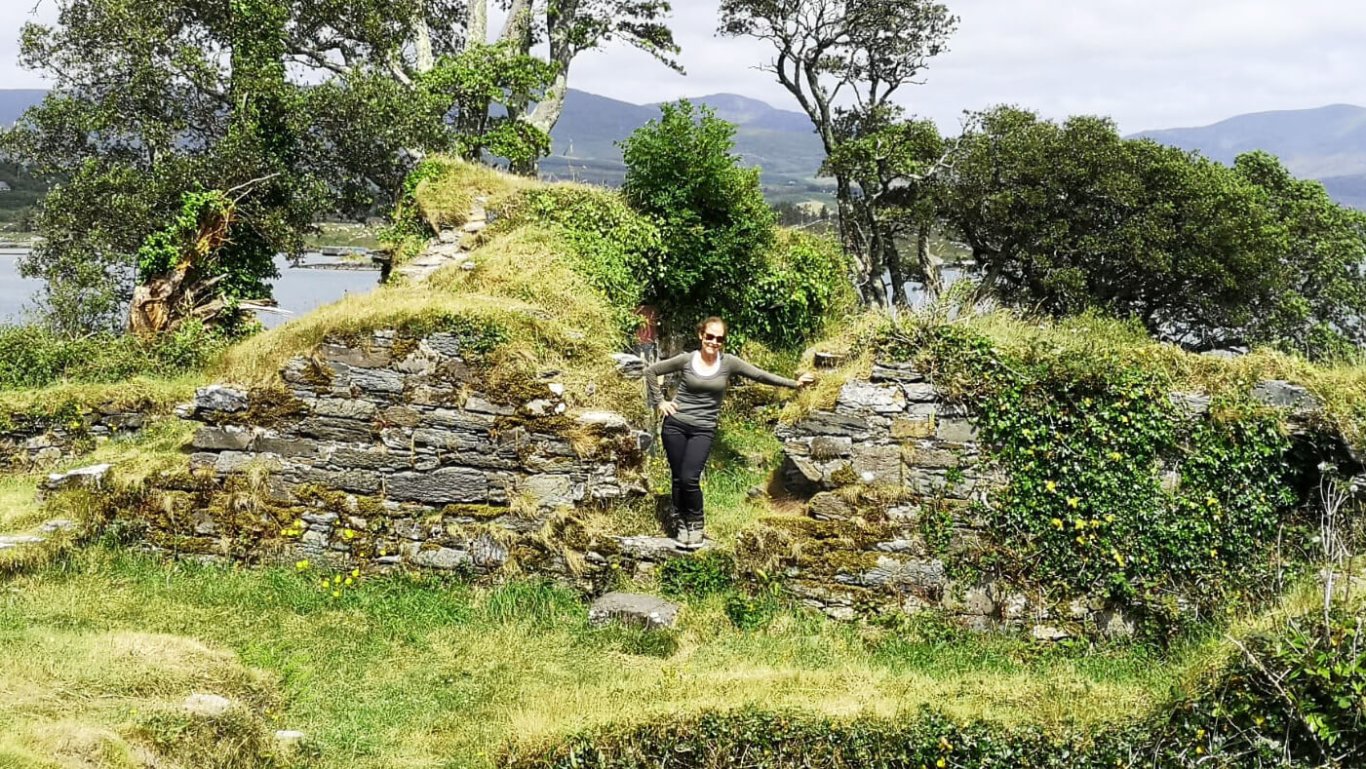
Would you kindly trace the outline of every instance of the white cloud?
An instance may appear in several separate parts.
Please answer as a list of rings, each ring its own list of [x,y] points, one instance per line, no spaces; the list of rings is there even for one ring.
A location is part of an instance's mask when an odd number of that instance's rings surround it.
[[[1310,107],[1339,102],[1366,104],[1366,45],[1366,4],[1348,0],[1201,0],[948,0],[962,20],[946,54],[931,63],[924,86],[906,89],[905,105],[953,130],[962,111],[1004,103],[1024,105],[1056,119],[1078,112],[1112,115],[1124,130],[1204,124],[1245,112]],[[762,42],[715,38],[718,0],[675,0],[674,29],[682,47],[686,78],[620,43],[586,54],[575,62],[571,80],[576,88],[639,103],[722,92],[742,93],[791,110],[796,105],[768,74],[755,70],[771,56]],[[17,35],[36,0],[0,0],[0,87],[40,87],[42,79],[17,67]],[[40,18],[53,18],[55,0],[45,0],[39,7]]]

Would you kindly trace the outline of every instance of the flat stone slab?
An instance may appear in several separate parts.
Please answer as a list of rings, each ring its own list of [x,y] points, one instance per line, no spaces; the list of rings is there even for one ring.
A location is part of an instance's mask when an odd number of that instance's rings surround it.
[[[589,610],[589,620],[592,625],[602,625],[615,622],[651,630],[675,627],[680,607],[676,604],[665,600],[656,596],[618,592],[606,594],[594,601]]]
[[[233,701],[225,697],[219,695],[203,693],[193,693],[183,702],[182,709],[190,715],[201,717],[212,718],[221,716],[231,709],[234,705]]]
[[[662,562],[685,556],[711,548],[712,544],[710,540],[705,541],[701,547],[694,549],[682,548],[675,539],[668,537],[644,536],[617,537],[621,554],[636,561]]]
[[[112,466],[108,464],[100,464],[76,469],[65,473],[51,473],[43,484],[43,488],[50,491],[62,490],[76,488],[90,488],[99,487],[107,476]]]
[[[0,536],[0,551],[23,546],[40,544],[46,541],[44,537],[31,535],[9,535],[5,536]]]

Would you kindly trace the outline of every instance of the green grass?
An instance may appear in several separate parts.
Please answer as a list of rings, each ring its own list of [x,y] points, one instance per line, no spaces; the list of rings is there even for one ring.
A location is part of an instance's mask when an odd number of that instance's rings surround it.
[[[566,730],[712,708],[793,706],[836,716],[864,712],[887,715],[928,702],[959,716],[1014,722],[1106,721],[1140,711],[1160,700],[1182,667],[1157,665],[1143,649],[1041,651],[1017,640],[859,628],[784,609],[760,631],[737,631],[725,617],[722,595],[689,603],[674,643],[651,643],[638,631],[591,629],[577,596],[543,583],[516,583],[490,590],[417,577],[367,578],[334,599],[315,573],[175,564],[97,547],[0,586],[0,735],[0,749],[42,754],[55,728],[102,735],[107,744],[135,749],[138,714],[170,710],[192,691],[213,691],[251,703],[268,728],[297,728],[312,734],[322,767],[482,767],[505,740],[537,740]]]

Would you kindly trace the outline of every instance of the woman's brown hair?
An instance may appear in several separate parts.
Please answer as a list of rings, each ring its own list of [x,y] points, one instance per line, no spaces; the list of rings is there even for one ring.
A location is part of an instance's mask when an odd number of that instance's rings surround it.
[[[703,334],[707,326],[715,323],[720,324],[723,328],[723,335],[728,332],[728,325],[725,320],[717,316],[709,316],[700,322],[697,326],[696,331],[699,336]]]

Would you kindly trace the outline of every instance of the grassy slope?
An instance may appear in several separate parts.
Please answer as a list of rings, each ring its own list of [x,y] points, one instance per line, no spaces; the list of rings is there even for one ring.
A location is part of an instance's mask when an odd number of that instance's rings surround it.
[[[401,580],[364,581],[335,600],[309,573],[259,572],[163,563],[95,548],[81,553],[69,565],[13,580],[0,600],[0,659],[29,663],[0,665],[0,729],[13,749],[40,750],[55,721],[112,734],[125,734],[137,711],[172,706],[193,691],[210,691],[272,703],[279,727],[300,728],[315,736],[325,767],[487,766],[486,756],[508,738],[531,740],[564,729],[710,707],[795,706],[837,715],[865,711],[887,714],[928,702],[960,716],[1036,722],[1070,718],[1092,721],[1142,710],[1172,683],[1175,668],[1154,665],[1141,653],[1116,651],[1104,657],[1041,652],[1004,640],[949,644],[911,641],[799,614],[783,614],[764,631],[733,630],[715,599],[688,606],[675,653],[666,658],[632,653],[649,645],[632,631],[590,629],[577,599],[557,589],[522,583],[490,591]],[[121,639],[160,639],[130,660],[110,651]],[[173,675],[160,677],[151,672],[169,654]],[[179,659],[184,648],[204,649],[201,661]]]

